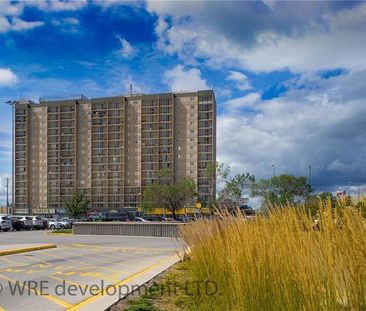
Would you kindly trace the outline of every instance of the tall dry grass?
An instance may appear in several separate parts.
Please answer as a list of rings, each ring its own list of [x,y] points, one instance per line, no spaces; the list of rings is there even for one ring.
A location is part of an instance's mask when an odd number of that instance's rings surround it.
[[[329,205],[320,207],[319,226],[314,228],[314,220],[302,208],[292,207],[276,209],[265,216],[248,221],[242,216],[222,215],[221,219],[213,221],[203,220],[189,224],[182,230],[183,238],[190,250],[188,268],[195,280],[207,280],[215,282],[218,287],[218,293],[212,296],[203,293],[195,297],[198,310],[338,310],[366,310],[366,222],[359,212],[352,208],[342,210],[342,213],[335,212]]]

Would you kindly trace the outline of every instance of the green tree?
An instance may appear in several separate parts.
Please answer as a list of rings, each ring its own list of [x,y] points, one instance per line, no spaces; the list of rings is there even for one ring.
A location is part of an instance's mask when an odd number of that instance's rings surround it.
[[[322,192],[318,194],[317,197],[323,205],[327,205],[330,200],[331,207],[334,208],[337,206],[337,197],[336,197],[330,192]]]
[[[239,173],[230,179],[226,180],[225,185],[223,189],[219,195],[219,202],[229,202],[235,205],[241,205],[243,202],[243,197],[246,191],[250,189],[252,184],[255,182],[255,176],[248,173]]]
[[[66,211],[66,214],[72,218],[78,219],[80,217],[85,215],[89,209],[89,202],[86,197],[84,193],[76,189],[73,194],[73,196],[70,201],[65,201],[64,203],[64,207]]]
[[[209,162],[206,168],[205,173],[205,177],[207,177],[215,180],[214,184],[213,182],[213,187],[211,187],[210,198],[209,202],[207,202],[209,207],[210,206],[216,205],[217,202],[216,197],[216,191],[220,186],[222,184],[226,183],[227,180],[230,174],[231,168],[223,163],[215,162]]]
[[[312,187],[307,183],[306,177],[296,177],[292,175],[281,175],[279,176],[275,176],[269,179],[262,179],[255,183],[251,184],[251,195],[255,197],[261,197],[265,206],[281,204],[295,204],[295,199],[299,198],[306,199],[313,191]]]
[[[174,218],[176,218],[176,211],[181,208],[189,205],[193,205],[194,201],[197,196],[196,185],[193,179],[186,177],[182,177],[178,182],[174,183],[168,183],[160,180],[156,183],[149,185],[145,190],[143,194],[143,198],[141,204],[142,209],[148,211],[154,208],[164,208],[171,212]]]
[[[232,177],[230,176],[231,170],[230,166],[217,162],[210,162],[206,169],[206,177],[216,177],[216,188],[220,188],[217,194],[217,200],[212,192],[211,198],[212,197],[211,205],[215,205],[218,206],[223,204],[227,208],[238,206],[243,203],[243,194],[251,188],[251,184],[255,182],[255,176],[248,173],[240,173]]]
[[[228,178],[230,174],[231,170],[230,166],[223,164],[225,163],[213,162],[209,162],[206,168],[205,172],[205,176],[211,178],[216,178],[216,184],[218,184],[226,181]]]

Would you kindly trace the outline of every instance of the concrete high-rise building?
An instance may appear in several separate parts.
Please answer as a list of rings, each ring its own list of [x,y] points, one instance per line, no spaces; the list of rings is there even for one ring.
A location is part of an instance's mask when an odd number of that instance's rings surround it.
[[[214,92],[210,90],[196,92],[179,93],[148,94],[89,99],[82,96],[73,98],[54,100],[41,98],[39,103],[28,101],[18,102],[15,107],[14,188],[14,214],[53,214],[62,209],[63,202],[71,198],[75,188],[85,192],[93,210],[101,211],[114,210],[121,210],[138,207],[145,187],[156,180],[159,171],[165,168],[172,170],[172,182],[184,176],[192,177],[197,184],[200,201],[204,203],[215,194],[215,177],[207,177],[206,168],[209,162],[216,161],[216,106]]]

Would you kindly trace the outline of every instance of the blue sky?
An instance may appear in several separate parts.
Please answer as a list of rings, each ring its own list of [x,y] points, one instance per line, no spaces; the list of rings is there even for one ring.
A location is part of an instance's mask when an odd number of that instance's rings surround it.
[[[182,1],[123,2],[115,1],[0,1],[0,103],[10,99],[27,98],[36,100],[40,97],[77,94],[93,97],[124,94],[131,82],[137,91],[152,92],[191,90],[214,88],[218,104],[218,160],[232,166],[233,172],[250,172],[261,178],[270,176],[272,172],[271,164],[275,164],[277,173],[288,173],[306,176],[310,164],[313,169],[312,183],[319,190],[347,189],[354,192],[366,190],[365,123],[363,119],[366,112],[364,82],[366,77],[366,2],[288,2],[267,0],[243,2],[219,1],[200,2]],[[0,191],[3,187],[4,179],[11,174],[11,110],[3,103],[0,107]]]

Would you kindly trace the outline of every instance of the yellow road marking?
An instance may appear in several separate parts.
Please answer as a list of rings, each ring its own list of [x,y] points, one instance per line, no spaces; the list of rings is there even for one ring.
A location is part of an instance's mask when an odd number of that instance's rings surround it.
[[[41,265],[32,265],[35,266],[40,266],[42,269],[44,266],[43,265],[45,265],[45,267],[52,267],[53,265],[51,263],[38,259],[37,259],[29,256],[23,255],[27,258],[36,262],[38,262],[42,264],[42,267]]]
[[[0,259],[8,263],[14,264],[16,268],[17,267],[25,267],[23,266],[38,267],[43,268],[47,267],[52,266],[51,264],[34,258],[30,257],[27,256],[26,258],[30,259],[37,262],[38,262],[42,263],[38,265],[31,265],[28,263],[21,263],[19,264],[18,262],[8,259],[9,258],[0,257]]]
[[[58,266],[57,267],[56,265],[55,270],[65,270],[74,268],[74,266],[60,265]]]
[[[79,247],[98,248],[106,249],[109,248],[119,250],[127,250],[125,251],[131,250],[150,251],[173,251],[173,249],[165,248],[148,248],[132,247],[114,246],[106,246],[90,244],[83,244],[75,243],[71,245],[73,245]]]
[[[66,271],[68,272],[61,271],[55,272],[50,275],[55,276],[55,275],[64,276],[74,276],[78,275],[81,277],[92,277],[97,278],[103,280],[108,280],[114,282],[118,281],[119,279],[120,278],[110,277],[101,272],[96,272],[84,271],[80,270],[78,271]]]
[[[149,266],[142,270],[138,272],[115,284],[112,286],[116,287],[120,286],[137,277],[146,273],[157,266],[168,260],[177,254],[173,254],[158,262]],[[79,303],[74,305],[68,309],[66,310],[69,311],[74,311],[78,310],[82,307],[90,303],[96,299],[104,295],[107,291],[107,289],[106,289],[102,291],[101,291],[97,294],[85,299]]]
[[[78,287],[87,288],[87,285],[81,284],[66,280],[59,278],[53,275],[47,275],[47,277],[63,282],[73,285],[77,286]]]
[[[0,259],[6,262],[11,264],[15,264],[18,268],[18,266],[24,266],[28,264],[24,263],[20,263],[20,264],[16,262],[4,257],[0,257]]]
[[[15,273],[24,272],[28,269],[22,268],[19,269],[15,268],[5,268],[1,270],[0,271],[1,272],[6,272]]]
[[[112,259],[118,259],[123,260],[123,258],[109,255],[112,254],[117,253],[115,252],[108,252],[107,254],[105,253],[100,253],[103,251],[97,251],[99,252],[95,252],[99,255],[97,256],[102,256]],[[118,264],[123,265],[130,267],[142,266],[145,264],[143,263],[137,263],[131,264],[123,262]]]
[[[69,259],[71,262],[71,260],[79,262],[81,264],[96,267],[99,269],[109,271],[116,273],[130,273],[128,272],[123,270],[117,269],[119,270],[104,267],[100,267],[93,264],[85,263],[79,260],[73,259]],[[92,260],[100,263],[105,265],[112,264],[116,264],[107,261],[97,260],[99,259],[92,258]],[[70,253],[62,249],[57,249],[60,251],[66,254],[71,255]]]
[[[43,233],[46,235],[57,236],[67,236],[72,237],[73,235],[73,233],[58,233],[48,232]]]
[[[118,272],[118,271],[101,267],[94,265],[82,262],[81,262],[77,260],[66,258],[44,252],[44,254],[60,259],[66,260],[68,261],[75,262],[80,265],[80,264],[84,265],[88,267],[94,267],[92,268],[107,270],[109,273],[110,271],[114,272],[114,274],[108,277],[109,276],[104,276],[104,278],[109,280],[114,281],[118,280],[118,278],[114,277],[117,275],[118,277],[121,273]],[[60,274],[62,273],[57,273]]]
[[[123,260],[123,258],[119,257],[118,256],[118,250],[110,251],[109,251],[106,253],[102,253],[102,251],[101,249],[98,253],[97,251],[98,256],[102,256],[113,259],[118,259]],[[126,262],[117,263],[120,265],[124,265],[130,267],[136,268],[137,267],[143,267],[152,262],[151,260],[147,260],[139,262],[133,264],[125,263]],[[158,253],[158,255],[163,255],[159,253]],[[117,256],[112,256],[114,254]]]
[[[121,262],[115,263],[117,262],[104,261],[96,259],[93,256],[93,261],[99,262],[103,264],[108,264],[119,265],[131,267],[136,267],[136,264],[128,264]],[[121,260],[124,258],[122,258],[107,256],[104,254],[100,253],[100,251],[99,251],[95,253],[99,255],[97,256],[104,256],[111,259],[117,259]],[[122,270],[118,270],[124,273],[129,273],[129,272]],[[95,254],[94,252],[93,254]]]
[[[41,293],[35,289],[31,288],[24,284],[24,286],[26,289],[31,291],[35,293],[36,295],[46,299],[63,307],[68,308],[72,307],[72,305],[56,297],[49,295],[41,295]],[[16,284],[18,282],[5,276],[1,274],[0,273],[0,278],[2,278],[8,281]]]

